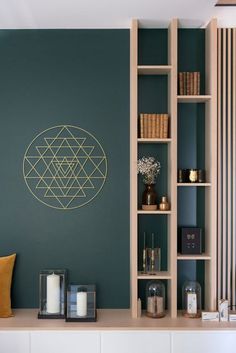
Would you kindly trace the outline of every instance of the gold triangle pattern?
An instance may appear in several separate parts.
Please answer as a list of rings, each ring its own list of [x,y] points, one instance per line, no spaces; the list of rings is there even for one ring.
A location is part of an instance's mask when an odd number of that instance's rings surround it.
[[[46,130],[37,136],[32,142],[27,149],[24,158],[23,168],[25,181],[29,189],[38,200],[51,207],[62,209],[68,209],[80,207],[89,202],[98,194],[104,184],[107,174],[107,161],[106,156],[102,147],[95,137],[86,131],[78,127],[67,125],[61,125]]]

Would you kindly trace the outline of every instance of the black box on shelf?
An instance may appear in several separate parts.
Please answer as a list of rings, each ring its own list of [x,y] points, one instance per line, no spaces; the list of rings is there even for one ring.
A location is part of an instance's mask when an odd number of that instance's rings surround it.
[[[184,255],[188,255],[195,254],[195,255],[202,254],[202,228],[196,227],[182,227],[179,229],[178,242],[178,252]]]

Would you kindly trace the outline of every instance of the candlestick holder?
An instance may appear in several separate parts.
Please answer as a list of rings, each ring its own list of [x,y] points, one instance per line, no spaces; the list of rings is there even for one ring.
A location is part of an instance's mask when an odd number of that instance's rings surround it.
[[[96,285],[80,285],[72,284],[68,286],[67,297],[67,301],[66,322],[94,322],[97,320],[96,301]]]
[[[38,319],[60,319],[65,318],[66,296],[66,289],[67,271],[64,269],[48,269],[40,271],[39,282],[39,308]]]
[[[161,270],[161,249],[158,247],[154,247],[156,248],[147,248],[147,265],[146,270],[147,268],[147,273],[151,275],[156,275],[157,272]]]

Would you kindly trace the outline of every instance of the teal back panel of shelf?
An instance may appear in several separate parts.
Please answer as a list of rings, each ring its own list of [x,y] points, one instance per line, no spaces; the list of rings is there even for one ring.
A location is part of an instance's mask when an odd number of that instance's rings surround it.
[[[16,252],[17,257],[13,281],[13,307],[38,307],[39,271],[45,268],[68,268],[70,282],[82,284],[97,284],[97,306],[104,308],[129,308],[130,281],[129,248],[129,87],[129,30],[0,30],[0,115],[1,119],[0,140],[1,164],[0,233],[0,256]],[[103,189],[95,199],[85,206],[78,209],[65,211],[53,209],[41,203],[30,193],[25,184],[22,171],[23,158],[26,148],[35,136],[46,129],[61,124],[68,124],[78,126],[93,134],[101,144],[106,154],[108,162],[108,175]]]
[[[205,94],[205,29],[179,29],[178,32],[178,72],[193,71],[200,71],[200,90],[201,94]]]
[[[142,113],[168,113],[168,98],[167,94],[168,88],[168,80],[166,75],[157,75],[159,76],[151,75],[142,75],[144,76],[139,76],[138,81],[138,110],[139,114]]]
[[[178,104],[178,168],[194,168],[205,169],[205,104]],[[178,71],[200,71],[200,88],[201,94],[205,94],[205,33],[204,29],[178,29]],[[167,113],[168,99],[168,84],[166,76],[139,76],[138,83],[138,113]],[[153,29],[146,30],[140,29],[138,33],[139,38],[138,53],[138,61],[139,65],[166,65],[168,62],[168,31],[161,29]],[[205,195],[204,188],[178,188],[178,226],[198,226],[203,228],[203,244],[204,242],[204,226],[205,222],[204,215],[205,210],[204,203],[204,199]],[[167,216],[153,216],[139,215],[139,255],[142,248],[143,231],[151,234],[155,230],[158,235],[158,242],[161,242],[162,252],[162,269],[167,269],[167,252],[168,246],[165,234],[167,234]],[[167,172],[167,146],[151,144],[139,146],[139,157],[152,155],[161,159],[162,168],[161,173],[157,180],[156,189],[159,196],[167,194],[167,181],[168,177]],[[181,308],[181,291],[182,285],[185,280],[196,279],[201,283],[204,298],[204,262],[188,261],[180,261],[178,264],[178,307]],[[139,294],[144,300],[146,281],[139,281]],[[138,206],[141,207],[141,198],[143,187],[141,179],[139,176],[139,199]]]
[[[138,29],[138,65],[167,65],[168,61],[168,45],[167,47],[168,39],[168,29]]]
[[[178,168],[183,169],[194,168],[205,169],[205,104],[178,104]],[[205,95],[205,31],[202,29],[178,29],[178,71],[200,71],[201,77],[201,93]],[[204,247],[205,234],[204,230],[205,222],[205,204],[204,200],[205,196],[205,192],[204,188],[188,187],[178,187],[178,227],[187,226],[197,226],[203,228],[203,251]],[[198,280],[202,287],[202,300],[204,306],[204,261],[178,261],[178,308],[180,309],[182,305],[182,286],[185,280]]]

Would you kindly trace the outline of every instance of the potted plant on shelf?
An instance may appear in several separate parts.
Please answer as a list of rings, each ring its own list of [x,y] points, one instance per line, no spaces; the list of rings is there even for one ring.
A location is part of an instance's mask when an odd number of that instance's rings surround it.
[[[143,176],[143,181],[145,185],[145,189],[142,196],[142,209],[145,210],[156,210],[157,208],[157,195],[154,186],[155,185],[157,176],[160,172],[161,165],[159,161],[154,158],[155,157],[143,157],[142,158],[138,160],[137,167],[138,174],[144,175]]]

